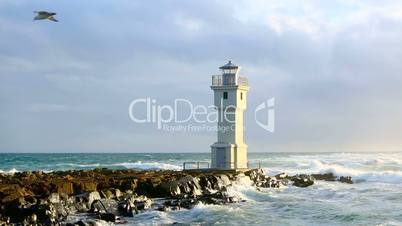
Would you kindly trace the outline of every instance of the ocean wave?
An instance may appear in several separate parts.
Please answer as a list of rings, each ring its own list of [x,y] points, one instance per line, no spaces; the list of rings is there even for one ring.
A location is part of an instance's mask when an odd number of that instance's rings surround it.
[[[123,167],[127,169],[132,169],[153,170],[163,170],[161,169],[170,170],[179,170],[183,169],[181,167],[176,165],[158,162],[146,162],[139,161],[135,162],[123,162],[119,163],[103,164],[98,163],[88,164],[65,163],[59,163],[54,165],[61,167],[65,167],[65,166],[78,169],[80,168],[84,168],[111,167]]]
[[[268,175],[273,176],[279,173],[284,172],[291,174],[289,175],[302,174],[318,174],[332,173],[337,176],[351,176],[356,183],[367,182],[374,182],[389,183],[402,184],[402,170],[398,170],[402,167],[397,166],[390,168],[384,167],[383,162],[390,163],[390,161],[378,160],[372,160],[360,161],[364,164],[358,164],[358,162],[352,161],[348,162],[345,159],[342,163],[340,160],[314,160],[316,159],[302,162],[298,162],[296,167],[288,167],[284,166],[276,167],[270,167],[266,168]]]
[[[181,167],[176,165],[158,162],[144,162],[139,161],[135,162],[128,162],[118,163],[107,165],[110,166],[122,166],[128,169],[133,169],[152,170],[163,170],[161,169],[168,170],[180,170],[183,168]]]
[[[227,193],[231,196],[237,197],[243,200],[251,201],[254,199],[252,199],[248,196],[248,192],[257,190],[256,189],[252,184],[251,180],[247,181],[244,180],[242,181],[232,183],[232,186],[228,187],[227,188]]]
[[[349,168],[338,164],[326,163],[316,160],[312,162],[312,166],[311,170],[320,173],[332,173],[337,176],[351,176],[355,182],[363,182],[365,181],[370,182],[398,183],[402,183],[402,171],[370,171],[370,172],[360,169]]]
[[[95,167],[93,168],[98,167],[102,165],[98,163],[90,164],[83,164],[67,163],[59,163],[55,165],[58,166],[68,166],[73,167],[86,168]]]
[[[402,182],[402,172],[390,171],[383,171],[385,172],[371,173],[363,173],[359,175],[357,175],[353,177],[356,182],[364,181],[371,182],[380,182],[394,184],[401,184]]]
[[[13,169],[7,170],[0,170],[0,173],[5,174],[13,174],[19,172],[21,172],[14,168]]]

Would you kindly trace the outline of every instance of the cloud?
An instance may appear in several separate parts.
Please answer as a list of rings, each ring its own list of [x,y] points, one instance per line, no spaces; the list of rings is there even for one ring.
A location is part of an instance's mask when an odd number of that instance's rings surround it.
[[[54,112],[70,110],[71,109],[69,106],[58,104],[50,104],[38,103],[34,103],[36,104],[32,104],[26,109],[30,112],[38,113],[43,112]]]
[[[199,19],[195,18],[191,18],[187,17],[179,16],[176,18],[176,24],[189,32],[196,32],[202,29],[204,25],[203,21]]]

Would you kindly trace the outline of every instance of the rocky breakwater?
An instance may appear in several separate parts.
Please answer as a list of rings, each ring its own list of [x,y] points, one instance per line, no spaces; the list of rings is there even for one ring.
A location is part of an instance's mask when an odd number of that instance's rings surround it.
[[[132,217],[144,211],[170,211],[184,208],[189,209],[201,202],[205,204],[224,204],[245,201],[238,197],[233,195],[228,191],[237,184],[268,188],[274,188],[282,186],[292,186],[306,187],[314,184],[315,178],[319,179],[352,183],[351,178],[338,178],[331,174],[303,175],[289,176],[283,173],[273,177],[266,176],[262,170],[255,169],[242,172],[236,171],[147,171],[125,170],[93,169],[95,170],[67,171],[59,171],[50,173],[36,172],[26,172],[11,174],[0,174],[0,225],[93,225],[100,221],[124,223],[126,217]],[[85,213],[86,221],[71,217],[79,213]]]

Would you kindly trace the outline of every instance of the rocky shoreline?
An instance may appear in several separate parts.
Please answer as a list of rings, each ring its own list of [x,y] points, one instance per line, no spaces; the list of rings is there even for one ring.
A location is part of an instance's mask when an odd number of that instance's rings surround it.
[[[337,181],[345,183],[353,183],[352,177],[337,177],[331,173],[325,174],[301,175],[290,176],[284,173],[272,177],[266,176],[262,169],[253,169],[242,171],[225,171],[203,170],[175,171],[164,170],[156,171],[93,169],[95,170],[59,171],[49,173],[39,172],[26,172],[11,174],[0,174],[0,225],[96,225],[102,222],[125,223],[127,218],[132,217],[145,211],[172,211],[184,208],[190,209],[199,203],[210,204],[225,204],[246,201],[230,194],[229,189],[237,184],[254,186],[258,188],[278,188],[282,186],[288,186],[307,187],[313,185],[315,180]],[[88,219],[75,221],[70,217],[84,212],[88,215]]]

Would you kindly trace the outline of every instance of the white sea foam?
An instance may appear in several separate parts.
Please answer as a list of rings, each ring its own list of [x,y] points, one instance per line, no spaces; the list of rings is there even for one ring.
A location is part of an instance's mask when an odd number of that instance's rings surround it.
[[[98,163],[92,164],[83,164],[67,163],[59,163],[55,165],[58,166],[68,166],[72,167],[87,168],[92,168],[90,167],[95,168],[100,166],[102,165]]]
[[[340,153],[336,154],[326,155],[309,156],[309,158],[300,159],[298,156],[291,156],[293,157],[282,161],[296,162],[295,167],[286,167],[290,164],[285,164],[273,167],[266,168],[270,175],[274,175],[281,172],[286,172],[292,175],[303,173],[309,174],[320,173],[332,173],[337,176],[351,176],[355,182],[371,182],[394,183],[402,183],[402,164],[399,164],[398,155],[393,156],[383,155],[376,155],[372,154],[367,156],[359,154]]]
[[[181,167],[176,165],[164,163],[156,162],[143,162],[139,161],[137,162],[127,162],[111,164],[110,166],[122,166],[128,169],[140,169],[147,170],[154,169],[158,170],[162,169],[167,170],[180,170],[183,168]]]
[[[388,171],[384,171],[386,172],[372,173],[363,173],[359,175],[354,176],[354,180],[357,181],[379,182],[387,183],[400,184],[402,183],[402,172]]]
[[[87,215],[89,214],[76,214],[72,215],[68,215],[68,216],[66,219],[66,223],[74,223],[78,221],[83,220],[90,225],[99,226],[111,226],[115,225],[115,224],[101,220],[97,219],[92,219]]]
[[[230,196],[238,197],[239,198],[243,200],[252,201],[247,195],[247,192],[255,190],[255,187],[252,186],[251,183],[247,184],[233,183],[232,186],[227,187],[227,191]]]
[[[7,174],[13,174],[19,172],[21,172],[14,168],[13,169],[7,170],[0,170],[0,173]]]
[[[350,176],[357,182],[361,182],[365,181],[374,182],[397,183],[402,183],[402,171],[369,171],[362,169],[351,168],[340,165],[339,164],[325,163],[324,162],[315,160],[312,163],[310,171],[313,173],[332,173],[337,176]]]
[[[88,168],[107,167],[113,167],[120,166],[129,169],[134,169],[153,170],[151,169],[158,170],[164,169],[167,170],[180,170],[183,168],[181,167],[176,165],[158,162],[146,162],[139,161],[135,162],[125,162],[109,164],[102,164],[98,163],[90,164],[84,164],[64,163],[59,163],[55,165],[58,166],[66,166],[74,168]]]

